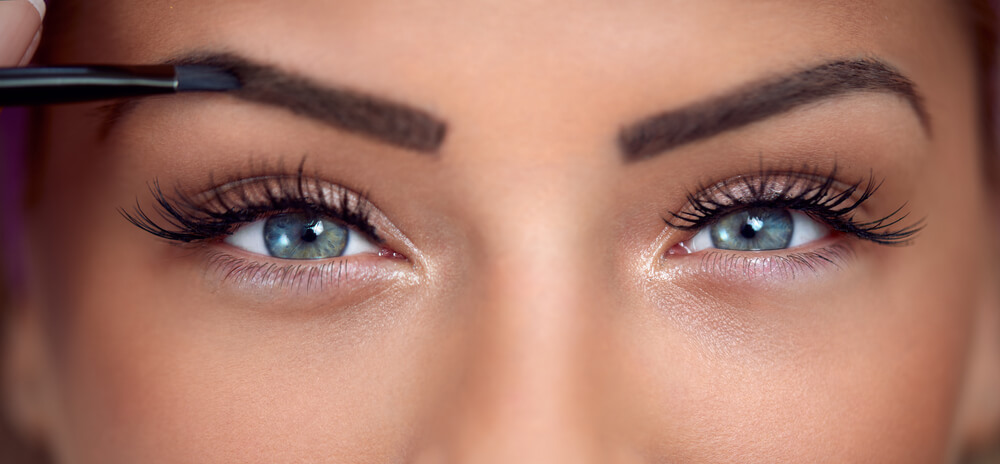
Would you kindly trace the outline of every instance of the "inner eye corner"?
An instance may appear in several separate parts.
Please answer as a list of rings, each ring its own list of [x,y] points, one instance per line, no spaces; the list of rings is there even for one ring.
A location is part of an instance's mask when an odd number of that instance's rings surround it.
[[[666,226],[667,230],[663,236],[662,241],[662,245],[658,247],[659,251],[657,255],[663,257],[685,255],[693,253],[688,246],[689,241],[693,238],[700,232],[700,228],[692,228],[683,224],[677,224],[681,221],[676,220],[672,223],[668,221]]]

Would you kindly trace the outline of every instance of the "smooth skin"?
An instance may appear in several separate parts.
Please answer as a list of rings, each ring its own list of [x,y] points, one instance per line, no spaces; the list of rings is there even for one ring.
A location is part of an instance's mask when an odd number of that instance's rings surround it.
[[[137,105],[106,133],[101,109],[88,105],[53,108],[44,131],[44,167],[28,213],[28,287],[17,294],[8,360],[16,373],[7,385],[18,425],[41,439],[63,463],[390,462],[519,463],[654,462],[947,462],[992,430],[999,417],[997,377],[997,215],[982,167],[973,46],[955,2],[898,0],[874,2],[713,1],[525,2],[129,0],[81,3],[42,58],[49,62],[155,63],[192,51],[232,51],[330,85],[345,86],[424,109],[448,121],[448,137],[437,154],[414,153],[331,128],[286,111],[217,94],[158,98]],[[368,193],[387,246],[406,258],[355,257],[343,276],[306,289],[230,279],[210,258],[222,253],[268,262],[221,243],[182,248],[157,239],[125,222],[116,209],[151,205],[148,182],[197,190],[215,179],[251,174],[255,167],[296,166],[305,155],[307,173]],[[663,223],[699,185],[772,167],[834,166],[847,182],[873,175],[886,181],[858,218],[875,220],[903,204],[927,225],[910,247],[884,247],[840,236],[853,252],[835,265],[760,275],[704,265],[703,256],[666,254],[691,235]],[[817,103],[638,162],[625,163],[615,138],[623,125],[767,78],[832,60],[876,56],[906,74],[923,94],[933,127],[929,134],[903,99],[883,93],[858,93]]]

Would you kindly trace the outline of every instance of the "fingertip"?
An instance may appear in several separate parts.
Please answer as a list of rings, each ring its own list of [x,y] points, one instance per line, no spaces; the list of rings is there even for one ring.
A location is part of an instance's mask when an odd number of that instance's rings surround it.
[[[45,8],[44,3],[40,0],[0,0],[0,66],[15,66],[22,62],[28,53],[37,43],[37,37],[41,28],[43,12]],[[35,3],[41,3],[40,7]]]

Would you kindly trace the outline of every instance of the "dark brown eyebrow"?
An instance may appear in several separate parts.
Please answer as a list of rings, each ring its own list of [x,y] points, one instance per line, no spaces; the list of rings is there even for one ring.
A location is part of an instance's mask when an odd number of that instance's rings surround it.
[[[414,151],[431,153],[437,151],[444,141],[447,130],[446,123],[427,112],[402,103],[394,102],[349,89],[330,87],[270,65],[260,64],[238,55],[226,53],[199,53],[186,55],[170,60],[163,64],[178,65],[205,65],[226,69],[238,77],[242,84],[242,88],[227,93],[246,100],[284,108],[296,114],[320,121],[348,132],[357,134],[382,142]],[[109,108],[109,117],[112,122],[128,111],[141,100],[126,100]]]
[[[915,111],[925,130],[930,131],[930,119],[915,85],[907,78],[887,64],[877,59],[859,59],[830,62],[786,76],[755,82],[714,98],[649,117],[622,129],[619,136],[619,143],[625,157],[630,161],[644,159],[689,143],[714,136],[791,110],[816,101],[857,92],[879,92],[896,94],[904,98]]]

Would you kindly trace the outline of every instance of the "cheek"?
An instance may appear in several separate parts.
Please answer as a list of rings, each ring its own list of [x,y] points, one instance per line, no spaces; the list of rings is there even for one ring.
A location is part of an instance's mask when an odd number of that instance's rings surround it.
[[[188,295],[173,293],[169,299],[155,291],[130,292],[79,276],[90,289],[74,296],[75,305],[63,309],[75,313],[64,330],[59,384],[67,429],[59,444],[70,456],[88,457],[94,462],[320,462],[338,457],[345,459],[365,456],[364,463],[402,460],[415,425],[439,390],[432,369],[447,356],[448,344],[433,345],[389,327],[382,336],[365,334],[360,324],[384,325],[384,321],[312,320],[294,323],[233,317]],[[111,273],[109,281],[129,284],[128,277]],[[237,313],[242,308],[225,308]]]
[[[879,462],[940,462],[947,454],[967,352],[974,305],[975,269],[957,269],[944,277],[937,269],[950,268],[969,250],[932,251],[936,246],[924,240],[909,248],[864,248],[841,270],[830,269],[819,281],[790,281],[782,288],[745,288],[734,282],[674,280],[650,291],[646,303],[656,308],[652,317],[624,324],[621,336],[638,340],[633,352],[623,355],[626,372],[618,377],[637,380],[629,402],[634,414],[654,418],[638,433],[658,455],[683,455],[694,462],[787,460],[805,462],[827,459],[838,463],[871,460]]]

